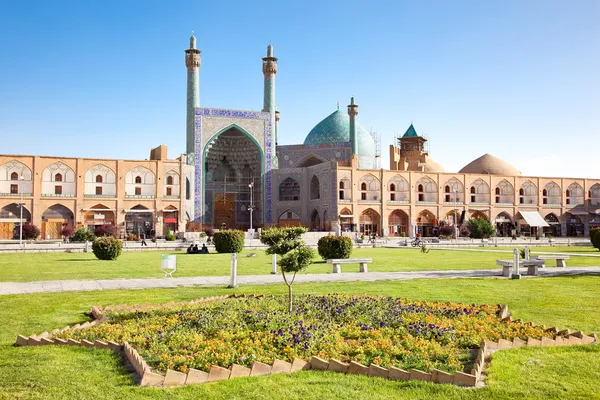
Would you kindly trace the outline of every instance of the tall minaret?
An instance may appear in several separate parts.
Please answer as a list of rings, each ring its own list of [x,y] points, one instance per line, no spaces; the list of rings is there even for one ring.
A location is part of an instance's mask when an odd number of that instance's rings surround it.
[[[271,118],[271,122],[272,129],[276,130],[276,121],[275,115],[276,109],[275,92],[277,68],[277,58],[273,56],[273,46],[269,45],[267,48],[267,56],[263,58],[263,66],[262,68],[264,76],[264,101],[263,112],[268,112],[272,114]],[[277,134],[275,134],[275,144],[278,141]]]
[[[186,129],[186,152],[188,155],[195,152],[194,140],[195,132],[195,123],[194,108],[199,107],[200,103],[199,72],[201,59],[200,55],[201,51],[196,48],[196,38],[192,35],[190,38],[190,48],[185,51],[185,62],[187,70],[187,106]]]
[[[358,114],[358,105],[354,101],[354,97],[352,97],[350,105],[348,105],[348,112],[350,120],[349,127],[350,132],[349,133],[350,137],[350,141],[352,149],[352,155],[358,154],[358,142],[356,132],[356,117]]]

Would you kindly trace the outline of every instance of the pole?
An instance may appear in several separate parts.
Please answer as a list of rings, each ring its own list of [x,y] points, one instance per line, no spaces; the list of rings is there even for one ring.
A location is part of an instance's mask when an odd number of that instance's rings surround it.
[[[521,279],[521,276],[519,266],[519,258],[520,256],[518,248],[514,248],[513,253],[513,273],[511,277],[511,279]]]
[[[250,213],[250,229],[252,232],[252,227],[253,223],[252,223],[253,205],[253,183],[252,181],[249,185],[250,191],[250,205],[249,209]]]
[[[459,232],[457,217],[457,193],[456,189],[453,189],[454,195],[454,217],[455,235],[455,239],[458,239],[460,231]]]
[[[276,254],[272,254],[272,269],[271,274],[277,274],[277,256]]]
[[[23,184],[24,178],[21,174],[20,181],[21,181],[20,190],[20,224],[19,231],[20,229],[19,238],[19,244],[21,248],[22,246],[22,242],[23,222]]]
[[[230,283],[229,288],[236,288],[237,286],[237,255],[236,253],[232,253],[231,258],[231,270]]]

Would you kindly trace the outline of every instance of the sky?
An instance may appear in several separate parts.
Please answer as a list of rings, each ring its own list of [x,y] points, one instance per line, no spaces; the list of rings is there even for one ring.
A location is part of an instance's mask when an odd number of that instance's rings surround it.
[[[317,123],[334,111],[338,101],[344,111],[352,95],[359,105],[358,122],[381,135],[382,167],[389,168],[389,145],[413,123],[418,133],[429,138],[430,155],[451,173],[487,152],[505,160],[527,175],[600,178],[600,47],[600,0],[458,1],[228,1],[0,1],[0,154],[19,154],[98,158],[147,159],[151,148],[166,143],[171,159],[185,152],[186,76],[184,53],[193,30],[202,53],[200,102],[203,107],[261,110],[263,93],[262,59],[270,42],[278,58],[277,107],[281,113],[279,144],[300,144]]]

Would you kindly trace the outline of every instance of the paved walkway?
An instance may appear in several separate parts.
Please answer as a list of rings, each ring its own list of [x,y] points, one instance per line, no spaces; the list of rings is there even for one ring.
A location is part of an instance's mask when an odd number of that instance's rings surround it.
[[[35,293],[127,289],[170,288],[181,286],[225,286],[229,284],[230,276],[205,276],[203,277],[171,278],[149,278],[98,280],[70,280],[26,282],[0,282],[0,295]],[[501,277],[502,269],[495,269],[491,270],[458,270],[436,271],[347,273],[335,274],[301,274],[296,277],[296,283],[317,282],[334,282],[425,279],[497,277]],[[583,275],[583,274],[600,276],[600,267],[593,267],[557,268],[552,267],[539,270],[541,277]],[[238,285],[263,284],[275,284],[284,283],[280,274],[275,275],[238,275]]]

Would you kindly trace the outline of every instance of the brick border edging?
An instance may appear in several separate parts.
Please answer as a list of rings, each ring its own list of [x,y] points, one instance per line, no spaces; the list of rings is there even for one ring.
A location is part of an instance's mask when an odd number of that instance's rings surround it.
[[[125,305],[101,307],[95,305],[90,312],[94,320],[89,322],[30,336],[17,335],[15,344],[19,346],[61,345],[91,347],[123,352],[127,360],[140,378],[139,386],[169,387],[203,383],[243,377],[289,373],[310,369],[362,375],[400,381],[416,380],[470,387],[483,386],[483,370],[491,361],[490,357],[495,351],[528,346],[533,347],[545,347],[590,344],[599,344],[597,334],[586,335],[581,331],[573,333],[568,329],[560,331],[555,327],[544,330],[555,335],[553,340],[544,336],[541,340],[530,338],[524,339],[516,338],[512,341],[500,339],[496,342],[483,339],[474,359],[474,363],[470,373],[456,372],[452,374],[436,369],[429,373],[415,369],[408,371],[396,367],[384,368],[376,364],[366,366],[354,361],[347,363],[335,359],[325,360],[314,355],[309,362],[296,358],[290,363],[276,358],[271,365],[255,361],[251,368],[235,364],[228,368],[212,365],[209,373],[191,368],[187,374],[168,369],[165,375],[152,372],[148,364],[128,342],[121,344],[113,342],[94,341],[52,338],[55,334],[71,330],[83,329],[100,324],[108,320],[104,312],[109,311],[118,311],[123,309],[142,310],[159,307],[192,304],[210,301],[249,297],[260,298],[264,295],[234,295],[203,297],[187,302],[150,304],[130,306]],[[498,305],[497,316],[503,321],[513,322],[508,309],[508,305]]]

